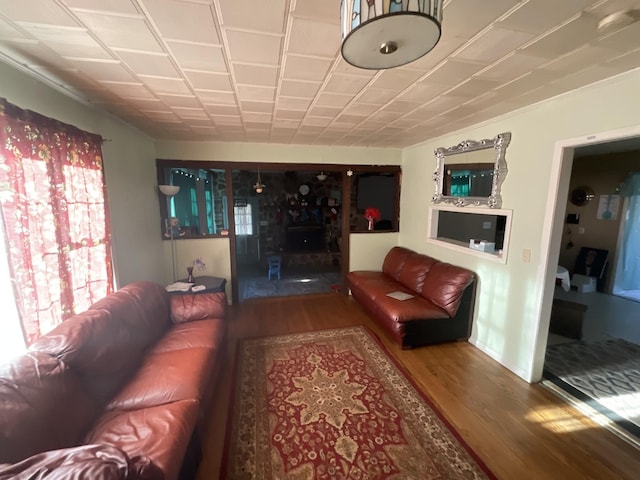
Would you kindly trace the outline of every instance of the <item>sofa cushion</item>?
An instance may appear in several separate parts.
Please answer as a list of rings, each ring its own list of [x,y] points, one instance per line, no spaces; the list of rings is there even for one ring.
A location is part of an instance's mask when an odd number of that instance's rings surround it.
[[[430,270],[434,264],[439,263],[440,262],[428,256],[415,253],[407,256],[400,272],[398,281],[403,285],[417,294],[421,294],[424,281]]]
[[[50,332],[37,340],[30,346],[29,351],[38,351],[47,353],[60,359],[77,372],[88,390],[98,399],[104,402],[120,389],[124,380],[132,374],[138,366],[144,354],[138,343],[132,339],[129,329],[122,322],[114,321],[109,310],[88,310],[65,321]]]
[[[130,334],[130,342],[138,348],[142,350],[159,339],[170,324],[169,313],[169,295],[163,287],[151,282],[138,282],[128,285],[100,300],[91,306],[89,310],[105,310],[109,312],[114,322],[120,323]]]
[[[47,450],[63,448],[75,445],[81,439],[97,416],[99,406],[87,393],[74,372],[58,359],[42,352],[29,352],[0,367],[0,463],[13,463]]]
[[[387,275],[397,281],[400,279],[400,273],[404,265],[404,263],[409,256],[416,253],[403,247],[396,246],[390,249],[383,262],[382,271]]]
[[[175,323],[180,323],[211,318],[225,318],[227,305],[226,296],[223,292],[216,292],[214,293],[208,293],[180,295],[173,295],[170,300],[171,316],[171,320]]]
[[[83,479],[100,480],[163,480],[163,475],[160,469],[144,457],[137,457],[130,459],[126,453],[112,445],[102,444],[95,444],[63,449],[47,451],[30,457],[18,463],[11,465],[0,465],[0,480],[20,479],[55,480]]]
[[[209,348],[193,348],[183,350],[167,351],[155,354],[153,348],[144,358],[142,364],[128,383],[108,403],[107,410],[124,409],[130,410],[162,405],[180,400],[195,399],[201,400],[204,396],[206,385],[212,374],[214,356]]]
[[[474,273],[466,269],[446,263],[439,262],[431,267],[429,274],[425,277],[422,289],[422,295],[448,312],[449,316],[454,317],[460,304],[460,301],[465,290],[475,279]]]
[[[178,350],[189,348],[207,348],[212,349],[220,347],[225,337],[226,331],[226,323],[224,319],[218,318],[213,319],[199,320],[174,325],[170,329],[153,347],[153,352],[156,353]]]
[[[176,480],[180,469],[180,461],[184,456],[192,432],[196,424],[198,416],[199,404],[198,400],[185,400],[160,406],[134,410],[119,410],[107,412],[99,418],[85,439],[85,443],[107,443],[115,446],[126,452],[130,457],[145,456],[163,471],[165,480]]]

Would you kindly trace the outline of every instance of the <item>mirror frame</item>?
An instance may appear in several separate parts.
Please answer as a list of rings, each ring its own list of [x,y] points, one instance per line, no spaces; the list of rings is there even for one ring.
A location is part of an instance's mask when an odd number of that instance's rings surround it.
[[[511,132],[504,132],[491,139],[484,139],[479,141],[467,140],[451,147],[441,147],[434,150],[437,164],[433,177],[435,188],[435,193],[432,198],[432,203],[439,204],[439,203],[450,204],[460,207],[468,205],[481,206],[485,205],[491,208],[500,208],[502,204],[501,187],[507,173],[507,167],[505,157],[506,149],[511,139]],[[494,170],[491,194],[486,197],[465,197],[447,196],[442,194],[444,178],[445,159],[450,156],[490,148],[495,150]]]

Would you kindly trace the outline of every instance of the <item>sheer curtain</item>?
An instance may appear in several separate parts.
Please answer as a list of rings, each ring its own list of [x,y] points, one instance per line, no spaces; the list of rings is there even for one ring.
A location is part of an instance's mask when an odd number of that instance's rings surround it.
[[[30,343],[68,317],[87,308],[91,303],[113,290],[110,236],[103,172],[100,137],[35,113],[22,110],[0,98],[0,207],[4,218],[9,268],[26,343]]]
[[[625,181],[620,192],[627,200],[627,208],[624,215],[624,226],[620,250],[617,263],[613,291],[614,295],[630,298],[640,301],[640,172],[634,172]]]

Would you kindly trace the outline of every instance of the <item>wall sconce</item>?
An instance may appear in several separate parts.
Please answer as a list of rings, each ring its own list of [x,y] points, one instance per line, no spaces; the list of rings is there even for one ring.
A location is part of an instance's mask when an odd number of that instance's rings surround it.
[[[316,177],[319,181],[324,181],[326,180],[328,176],[321,171]]]
[[[253,186],[257,194],[261,194],[266,186],[262,183],[260,174],[260,170],[258,168],[258,176],[257,181]]]

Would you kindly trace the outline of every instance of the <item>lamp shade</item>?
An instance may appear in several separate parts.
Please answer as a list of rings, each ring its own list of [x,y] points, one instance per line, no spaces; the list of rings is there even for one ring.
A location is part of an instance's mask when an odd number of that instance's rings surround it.
[[[439,41],[441,34],[442,8],[443,0],[342,0],[341,11],[342,39],[342,56],[349,64],[366,69],[386,69],[410,63],[428,53]]]
[[[161,193],[165,195],[165,196],[172,197],[176,195],[179,191],[180,190],[180,186],[168,185],[159,185],[158,187]]]

